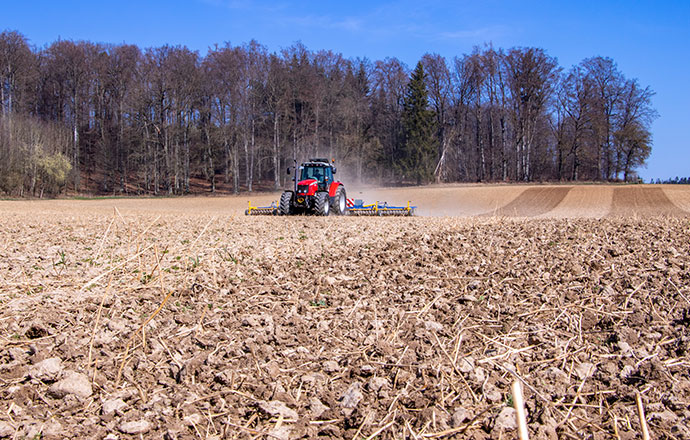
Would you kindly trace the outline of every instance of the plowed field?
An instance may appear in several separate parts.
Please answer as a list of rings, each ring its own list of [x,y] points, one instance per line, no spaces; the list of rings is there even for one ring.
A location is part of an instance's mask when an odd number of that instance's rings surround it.
[[[517,439],[511,383],[523,383],[530,438],[641,438],[638,397],[652,438],[690,439],[690,188],[658,186],[503,186],[499,185],[350,190],[349,197],[418,205],[421,216],[409,218],[293,217],[244,217],[247,197],[24,202],[0,201],[0,438],[267,438],[421,439],[430,438]],[[270,203],[275,193],[251,198],[254,204]]]

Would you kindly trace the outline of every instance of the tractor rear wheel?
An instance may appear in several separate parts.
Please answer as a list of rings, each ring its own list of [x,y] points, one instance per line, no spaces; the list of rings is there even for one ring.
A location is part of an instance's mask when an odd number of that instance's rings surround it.
[[[330,212],[330,202],[329,197],[327,192],[317,192],[315,196],[315,203],[314,210],[316,215],[323,216],[328,216]]]
[[[282,193],[280,200],[278,211],[280,215],[288,215],[292,214],[293,210],[292,205],[292,201],[293,193],[290,191],[286,191]]]
[[[336,193],[332,200],[331,205],[332,212],[336,215],[341,215],[345,214],[346,208],[346,192],[344,187],[341,184],[336,191]]]

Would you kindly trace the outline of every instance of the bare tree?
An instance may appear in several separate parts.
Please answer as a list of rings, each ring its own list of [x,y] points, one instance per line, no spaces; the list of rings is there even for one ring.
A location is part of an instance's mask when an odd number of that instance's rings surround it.
[[[268,63],[268,75],[265,89],[266,109],[270,114],[272,119],[272,143],[271,156],[273,168],[273,185],[275,189],[281,188],[281,142],[283,135],[281,129],[281,121],[287,113],[288,99],[286,79],[286,67],[282,59],[274,54],[271,54]]]
[[[358,182],[363,182],[365,169],[371,174],[375,171],[377,163],[382,159],[379,140],[372,137],[372,122],[369,79],[372,68],[368,60],[357,60],[353,65],[348,65],[344,80],[344,87],[342,95],[339,99],[340,104],[336,116],[340,116],[342,123],[339,127],[342,131],[340,138],[343,145],[341,156],[345,161],[345,165],[351,165],[354,169],[354,175]]]
[[[239,46],[216,46],[203,56],[183,46],[160,46],[144,50],[128,45],[115,46],[59,40],[42,49],[31,47],[24,36],[11,30],[0,34],[0,162],[0,171],[7,171],[1,190],[28,193],[52,192],[61,186],[40,182],[60,181],[46,169],[62,169],[57,153],[69,158],[71,185],[81,191],[185,194],[207,181],[210,190],[253,191],[261,181],[280,188],[285,161],[318,153],[334,157],[359,181],[370,175],[390,181],[401,181],[403,170],[394,166],[407,156],[402,120],[410,70],[395,57],[373,62],[363,59],[348,59],[330,50],[313,52],[299,42],[275,54],[255,41]],[[430,109],[435,116],[435,151],[425,155],[425,171],[433,159],[435,181],[476,181],[554,179],[634,179],[651,152],[652,91],[624,77],[612,60],[599,57],[587,59],[562,76],[556,61],[539,48],[515,48],[505,52],[489,45],[448,62],[438,54],[425,54],[421,60]],[[54,152],[42,145],[67,133],[68,143]],[[420,175],[412,163],[403,168],[408,175]],[[26,130],[27,124],[41,120],[35,131]]]
[[[612,129],[619,100],[622,94],[623,78],[616,65],[611,58],[595,57],[584,60],[581,64],[587,76],[593,83],[596,90],[596,95],[592,108],[593,125],[597,138],[596,162],[598,173],[597,179],[603,179],[608,180],[613,178],[614,168],[614,142]]]
[[[241,48],[234,48],[228,44],[222,48],[217,48],[208,54],[207,59],[209,70],[209,77],[213,84],[212,108],[213,122],[219,127],[219,140],[223,149],[223,173],[225,177],[225,182],[229,182],[230,176],[232,176],[232,186],[234,194],[240,191],[240,164],[238,146],[239,137],[237,128],[239,119],[240,83],[237,79],[241,74],[244,63],[244,55]]]
[[[558,157],[557,171],[559,180],[565,177],[565,168],[570,167],[569,180],[577,180],[582,177],[580,171],[582,165],[585,161],[583,155],[588,154],[592,155],[592,150],[597,148],[592,145],[592,106],[595,93],[592,82],[588,79],[580,66],[575,66],[563,79],[559,88],[556,108],[559,120],[557,123],[559,127],[556,134]]]
[[[438,144],[439,148],[437,164],[434,171],[434,175],[437,182],[443,181],[447,173],[447,164],[448,152],[450,145],[450,141],[447,134],[450,125],[449,118],[450,103],[452,92],[451,75],[447,64],[445,58],[437,54],[425,54],[422,58],[422,62],[426,73],[427,87],[430,101],[436,115],[436,123],[438,130]]]
[[[402,130],[401,121],[405,91],[408,80],[408,69],[402,62],[394,58],[389,58],[376,62],[373,74],[373,86],[372,101],[373,123],[384,152],[384,159],[385,167],[388,171],[388,177],[392,178],[393,165],[401,153],[402,137]]]
[[[516,158],[515,171],[517,180],[531,180],[535,171],[531,167],[534,158],[539,117],[543,117],[547,102],[550,97],[559,71],[556,60],[548,56],[543,50],[534,48],[522,49],[515,48],[508,51],[505,60],[508,77],[507,78],[511,93],[511,101],[515,131],[515,137],[514,141]]]
[[[649,129],[652,122],[658,115],[651,105],[651,99],[654,94],[648,87],[642,89],[636,80],[627,80],[624,85],[620,103],[620,108],[615,128],[614,137],[616,144],[617,157],[616,166],[616,178],[622,170],[624,181],[628,181],[632,170],[645,162],[651,152],[652,139]]]
[[[109,114],[114,116],[115,120],[114,126],[115,134],[113,143],[115,152],[115,168],[119,175],[119,187],[121,192],[127,191],[127,186],[129,166],[129,153],[131,146],[126,135],[131,121],[125,121],[126,111],[129,107],[127,103],[135,79],[135,75],[141,61],[141,54],[137,46],[127,45],[115,46],[110,51],[104,79],[114,107]]]
[[[0,34],[0,113],[11,121],[11,117],[17,108],[17,98],[24,93],[27,83],[30,78],[34,55],[31,50],[25,37],[15,31],[5,31]]]
[[[47,50],[48,63],[46,67],[51,74],[52,80],[52,86],[57,93],[57,111],[60,119],[69,124],[72,132],[72,155],[73,183],[75,188],[79,188],[81,174],[80,131],[84,110],[84,105],[88,98],[88,89],[90,68],[88,64],[88,56],[93,46],[85,42],[75,42],[67,40],[62,40],[52,44]]]

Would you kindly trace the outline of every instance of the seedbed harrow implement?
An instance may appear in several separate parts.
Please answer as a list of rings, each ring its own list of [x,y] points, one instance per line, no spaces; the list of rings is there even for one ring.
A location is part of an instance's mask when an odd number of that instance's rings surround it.
[[[357,216],[413,216],[415,213],[416,206],[411,206],[409,200],[406,206],[394,206],[390,205],[386,202],[381,202],[377,201],[374,203],[366,204],[360,199],[347,199],[347,214]]]
[[[245,215],[278,215],[279,213],[278,206],[276,202],[272,202],[270,206],[251,206],[251,200],[248,204],[248,208],[245,211]]]

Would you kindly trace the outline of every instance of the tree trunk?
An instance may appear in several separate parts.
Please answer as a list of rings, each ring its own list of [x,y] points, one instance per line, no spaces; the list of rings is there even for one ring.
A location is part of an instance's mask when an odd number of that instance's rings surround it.
[[[280,186],[280,177],[279,154],[280,149],[279,140],[279,114],[276,112],[274,115],[274,130],[273,149],[273,153],[272,160],[273,158],[274,178],[274,188],[279,190]]]
[[[79,192],[80,176],[80,167],[79,163],[80,159],[79,148],[79,137],[78,122],[76,114],[73,117],[73,156],[74,178],[74,183],[75,191]]]
[[[502,180],[506,182],[508,177],[507,174],[508,169],[507,158],[507,153],[506,130],[506,124],[505,117],[503,114],[500,119],[501,133],[501,150],[502,172]]]
[[[126,179],[125,162],[125,156],[123,143],[124,133],[124,125],[122,120],[123,110],[123,104],[121,98],[118,103],[118,110],[117,117],[118,121],[116,146],[117,156],[117,165],[120,176],[119,182],[120,192],[125,192]]]
[[[252,116],[251,125],[251,148],[249,160],[248,190],[251,193],[253,189],[253,178],[255,158],[255,122]]]
[[[489,145],[489,161],[488,165],[489,181],[494,181],[494,165],[495,139],[494,128],[493,107],[493,103],[488,114],[488,123],[489,131],[488,135]]]
[[[319,150],[320,146],[319,131],[319,120],[320,110],[319,106],[316,107],[315,118],[315,125],[314,144],[312,150],[312,151],[315,155],[321,153]]]
[[[224,139],[224,180],[225,184],[230,182],[230,166],[231,154],[228,137],[225,134]]]
[[[240,168],[239,159],[239,155],[237,143],[237,139],[233,139],[233,145],[232,152],[233,158],[232,162],[233,166],[233,194],[239,194],[240,181],[239,168]]]
[[[215,180],[215,167],[213,158],[212,143],[211,145],[210,133],[208,125],[211,122],[206,121],[205,133],[206,137],[206,144],[207,154],[209,179],[211,184],[211,192],[215,193],[216,189]]]
[[[476,137],[477,145],[479,156],[479,164],[477,172],[477,180],[482,181],[485,179],[485,171],[486,163],[485,152],[485,148],[481,131],[481,125],[482,113],[480,105],[476,108],[476,128]]]
[[[249,169],[250,165],[249,156],[249,140],[246,131],[243,130],[242,138],[244,154],[245,170],[245,186],[249,189],[250,184],[249,179],[250,174]]]
[[[530,179],[532,169],[531,165],[532,155],[533,131],[533,128],[530,127],[527,133],[526,152],[524,155],[525,159],[525,164],[523,168],[525,175],[525,181],[529,181]]]
[[[188,194],[190,191],[190,145],[188,132],[189,130],[189,122],[188,120],[189,116],[187,116],[184,133],[184,164],[183,173],[184,191]]]

